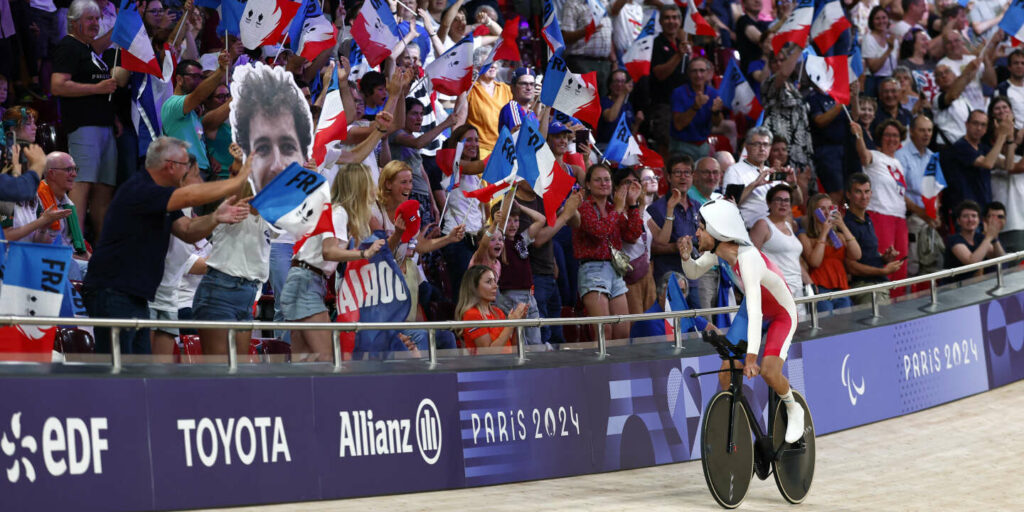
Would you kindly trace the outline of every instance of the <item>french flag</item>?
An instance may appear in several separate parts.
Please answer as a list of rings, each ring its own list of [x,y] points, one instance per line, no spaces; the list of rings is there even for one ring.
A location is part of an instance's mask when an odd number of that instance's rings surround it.
[[[479,69],[478,76],[486,73],[493,63],[500,60],[517,61],[521,61],[521,55],[517,44],[520,17],[506,19],[501,37],[494,45],[489,55]]]
[[[637,37],[624,54],[622,60],[628,73],[634,82],[650,73],[653,42],[656,35],[656,20],[658,11],[653,11]]]
[[[590,20],[584,29],[584,42],[588,42],[597,29],[597,26],[601,24],[601,20],[608,14],[605,8],[598,0],[586,0],[588,9],[590,16]]]
[[[199,7],[204,7],[216,10],[218,13],[220,21],[216,31],[218,35],[227,33],[234,36],[238,37],[240,30],[240,24],[246,4],[244,0],[195,0],[195,5]]]
[[[461,179],[460,164],[462,154],[464,146],[464,142],[459,142],[455,148],[445,148],[438,150],[435,159],[444,176],[442,183],[448,193],[459,185]]]
[[[677,279],[671,278],[668,281],[668,286],[666,291],[665,312],[677,312],[686,311],[690,309]],[[684,332],[693,330],[697,327],[696,323],[697,317],[685,317],[679,319],[680,329]],[[674,340],[674,323],[672,319],[665,319],[665,330],[668,341]]]
[[[1005,33],[1018,41],[1024,41],[1024,3],[1015,1],[1010,3],[1001,20],[998,25]]]
[[[761,115],[763,109],[753,89],[740,70],[736,59],[731,59],[723,77],[718,92],[723,104],[734,112],[743,113],[749,118],[756,119]]]
[[[576,179],[567,173],[557,161],[540,132],[538,122],[529,118],[524,120],[519,132],[516,148],[519,177],[527,182],[536,194],[542,198],[548,225],[553,226],[557,217],[557,211],[576,183]]]
[[[515,179],[515,175],[511,175],[501,180],[490,184],[470,192],[462,191],[463,195],[468,198],[476,199],[482,203],[487,204],[491,203],[495,196],[502,194],[509,189]]]
[[[837,102],[844,105],[850,104],[850,88],[848,57],[844,55],[824,57],[810,55],[806,57],[805,70],[810,79],[820,90],[833,98]]]
[[[400,41],[399,30],[395,18],[384,0],[366,0],[360,10],[352,25],[351,32],[353,39],[357,42],[371,68],[379,65],[390,55],[392,50]]]
[[[293,52],[299,53],[299,42],[303,33],[303,26],[307,19],[313,18],[323,15],[322,11],[317,0],[301,0],[299,9],[289,25],[288,32],[288,36],[289,46]]]
[[[9,248],[5,263],[5,279],[0,288],[0,315],[31,317],[58,317],[61,312],[69,267],[73,264],[71,247],[15,242],[7,242]],[[20,354],[51,354],[56,326],[15,325],[0,328],[0,352]]]
[[[150,74],[162,79],[162,72],[161,67],[144,26],[142,19],[136,8],[136,3],[130,0],[122,0],[112,33],[111,40],[121,48],[121,66],[126,70]]]
[[[778,54],[785,44],[790,42],[794,43],[802,48],[806,47],[809,34],[814,16],[814,0],[799,0],[799,1],[778,31],[772,38],[772,47],[774,52]]]
[[[850,21],[846,18],[839,0],[823,0],[818,4],[816,13],[810,31],[810,37],[821,54],[828,52],[843,33],[851,27]]]
[[[601,111],[596,80],[596,72],[591,72],[581,75],[569,71],[561,51],[552,56],[545,74],[541,94],[541,102],[566,114],[574,117],[588,124],[593,128],[597,126]]]
[[[331,81],[326,92],[320,117],[317,124],[314,140],[313,156],[318,166],[324,165],[328,145],[347,139],[347,121],[339,88],[337,67],[335,67]]]
[[[638,164],[642,153],[639,145],[633,136],[626,120],[626,116],[620,115],[618,124],[608,145],[605,152],[604,158],[609,161],[618,163],[619,165],[632,166]]]
[[[500,134],[493,151],[488,157],[487,163],[481,178],[490,183],[497,183],[507,178],[515,172],[515,168],[516,160],[515,156],[516,146],[516,139],[510,132],[507,127],[503,126],[500,129]]]
[[[564,48],[565,46],[560,27],[553,5],[552,0],[543,0],[543,25],[541,34],[548,47],[549,55],[554,55]]]
[[[468,35],[432,62],[425,69],[425,73],[430,79],[434,89],[440,93],[452,96],[456,96],[470,89],[473,82],[473,39],[472,35]]]
[[[300,238],[311,232],[317,224],[324,204],[330,204],[330,191],[326,178],[316,172],[308,170],[296,163],[292,163],[268,184],[249,202],[267,222]]]
[[[686,11],[687,13],[684,18],[683,28],[686,33],[699,36],[709,36],[713,37],[718,34],[715,30],[703,17],[698,11],[696,5],[691,5]]]
[[[335,26],[322,14],[318,16],[306,19],[302,26],[302,30],[299,42],[299,55],[311,62],[326,50],[333,49],[337,42],[336,36],[337,32]]]
[[[263,46],[271,46],[283,42],[283,37],[301,4],[288,0],[248,0],[238,22],[239,36],[244,46],[248,49],[253,50]],[[222,0],[228,3],[235,0]]]
[[[947,185],[940,163],[939,154],[934,152],[925,168],[921,188],[921,195],[927,215],[933,219],[937,218],[938,207],[937,202],[939,194]]]

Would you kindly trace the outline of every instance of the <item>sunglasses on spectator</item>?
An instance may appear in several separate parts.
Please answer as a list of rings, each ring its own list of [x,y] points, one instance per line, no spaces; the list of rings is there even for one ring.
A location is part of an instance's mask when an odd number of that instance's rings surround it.
[[[167,13],[169,9],[163,8],[161,9],[147,9],[145,12],[148,14],[155,16],[159,16]]]
[[[68,173],[77,173],[80,167],[76,166],[69,166],[67,167],[51,167],[50,170],[55,170],[64,171]]]

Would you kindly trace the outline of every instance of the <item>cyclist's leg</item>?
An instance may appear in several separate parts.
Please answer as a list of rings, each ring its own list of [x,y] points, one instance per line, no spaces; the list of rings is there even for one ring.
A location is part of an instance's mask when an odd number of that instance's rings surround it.
[[[788,379],[782,373],[782,368],[796,325],[795,319],[790,315],[786,314],[776,316],[768,327],[765,345],[765,353],[761,367],[761,376],[770,387],[779,395],[786,407],[788,420],[785,438],[786,442],[792,443],[800,439],[803,434],[803,409],[797,404],[792,395]]]

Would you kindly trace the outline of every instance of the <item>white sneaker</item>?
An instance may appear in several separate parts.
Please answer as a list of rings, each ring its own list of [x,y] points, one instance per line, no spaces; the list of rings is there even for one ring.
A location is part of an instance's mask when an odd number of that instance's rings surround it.
[[[795,403],[793,407],[786,406],[788,419],[785,437],[785,441],[791,444],[799,440],[803,436],[804,424],[804,413],[803,408],[799,406],[800,405]]]

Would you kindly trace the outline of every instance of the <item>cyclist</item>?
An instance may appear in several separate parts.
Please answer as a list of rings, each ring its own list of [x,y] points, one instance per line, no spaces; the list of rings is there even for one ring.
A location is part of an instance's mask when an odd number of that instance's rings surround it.
[[[689,279],[697,279],[722,259],[728,264],[726,271],[731,273],[732,282],[744,293],[744,300],[733,327],[742,330],[743,318],[745,314],[748,347],[743,372],[750,379],[760,374],[767,384],[779,395],[786,407],[788,418],[785,441],[792,444],[803,436],[803,410],[793,397],[788,380],[781,372],[797,323],[797,312],[793,297],[780,271],[765,255],[755,248],[749,238],[739,211],[735,204],[727,200],[719,199],[707,203],[700,208],[696,236],[701,257],[692,260],[693,242],[689,236],[679,238],[678,244],[684,272]],[[757,360],[762,338],[762,321],[768,324],[762,368],[758,366]]]

